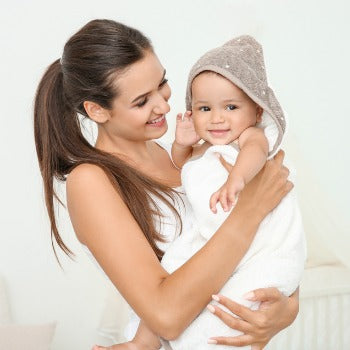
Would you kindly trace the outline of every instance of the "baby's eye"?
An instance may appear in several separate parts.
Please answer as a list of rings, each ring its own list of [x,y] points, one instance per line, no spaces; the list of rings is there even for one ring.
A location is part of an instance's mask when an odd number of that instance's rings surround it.
[[[210,111],[210,108],[206,106],[203,106],[198,109],[201,111],[206,112]]]
[[[231,105],[227,105],[226,108],[227,110],[231,110],[232,111],[236,109],[237,107],[235,105],[229,104]]]

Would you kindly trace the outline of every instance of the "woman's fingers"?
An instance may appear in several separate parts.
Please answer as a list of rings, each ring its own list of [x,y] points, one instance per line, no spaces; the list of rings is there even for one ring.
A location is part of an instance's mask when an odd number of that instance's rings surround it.
[[[233,329],[240,331],[243,333],[246,333],[250,331],[251,327],[249,323],[232,315],[232,314],[225,311],[216,305],[209,304],[207,308],[219,318],[228,326]]]
[[[283,163],[283,162],[285,156],[285,152],[283,150],[279,150],[279,152],[274,156],[274,160],[278,163],[282,165]]]
[[[234,301],[222,295],[216,295],[212,298],[220,304],[224,306],[228,309],[234,314],[239,317],[243,320],[253,324],[255,319],[254,311],[253,311],[249,308]]]
[[[287,177],[287,179],[290,173],[289,169],[285,166],[282,166],[282,171],[285,175]]]
[[[209,343],[220,345],[236,346],[240,347],[244,346],[251,345],[253,340],[251,335],[246,334],[244,334],[239,336],[233,337],[211,337],[208,342]]]
[[[269,288],[263,288],[257,289],[247,294],[247,299],[253,301],[258,301],[263,302],[268,301],[272,302],[277,301],[282,298],[281,297],[281,292],[276,288],[271,287]]]

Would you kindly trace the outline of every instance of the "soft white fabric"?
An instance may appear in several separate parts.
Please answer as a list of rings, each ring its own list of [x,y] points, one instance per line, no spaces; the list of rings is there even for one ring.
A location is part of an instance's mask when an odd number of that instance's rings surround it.
[[[249,302],[242,297],[245,293],[257,288],[268,287],[276,287],[286,295],[290,295],[299,285],[306,257],[305,242],[301,217],[294,191],[291,191],[282,201],[279,206],[264,219],[259,228],[255,238],[248,251],[228,281],[220,292],[228,297],[254,309],[259,306],[255,303]],[[220,209],[218,203],[218,214],[213,214],[209,208],[209,197],[227,180],[227,173],[215,153],[220,153],[229,163],[234,164],[238,151],[230,145],[216,145],[209,148],[201,157],[186,163],[182,172],[182,183],[189,201],[192,205],[197,227],[177,238],[168,249],[163,257],[162,264],[170,274],[185,262],[207,242],[219,227],[229,214]],[[176,350],[195,349],[226,349],[226,346],[211,345],[207,344],[207,338],[217,335],[226,336],[233,336],[235,331],[224,325],[222,321],[212,315],[208,310],[204,310],[176,340],[170,342],[172,349]]]
[[[0,326],[0,349],[7,350],[49,350],[53,337],[56,325],[55,323],[47,323],[49,324],[35,325],[4,325]]]

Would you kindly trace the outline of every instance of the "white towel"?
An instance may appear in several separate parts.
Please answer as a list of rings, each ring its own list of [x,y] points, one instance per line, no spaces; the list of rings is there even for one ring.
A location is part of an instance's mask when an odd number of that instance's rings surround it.
[[[249,249],[232,275],[220,292],[234,300],[254,309],[260,305],[241,298],[245,293],[257,288],[270,287],[276,287],[286,295],[291,295],[299,285],[306,257],[306,249],[302,222],[294,191],[293,189],[270,214],[263,220]],[[221,164],[215,153],[220,153],[229,163],[234,164],[239,151],[228,145],[217,145],[209,148],[201,158],[186,162],[182,172],[182,182],[189,201],[192,205],[196,223],[190,231],[176,239],[167,250],[161,263],[170,274],[184,263],[207,242],[216,231],[229,214],[224,212],[218,202],[218,214],[213,214],[209,207],[209,198],[227,179],[227,172]],[[171,348],[175,350],[204,350],[209,349],[224,350],[228,347],[207,344],[208,338],[214,336],[234,336],[240,333],[228,327],[221,321],[205,309],[176,340],[170,342]],[[250,347],[240,347],[239,349],[250,349]],[[232,247],[233,252],[236,247]]]

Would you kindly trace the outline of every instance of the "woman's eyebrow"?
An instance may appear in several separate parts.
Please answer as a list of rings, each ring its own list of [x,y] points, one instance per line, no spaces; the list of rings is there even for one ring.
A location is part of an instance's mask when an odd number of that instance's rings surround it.
[[[136,97],[131,103],[133,103],[137,101],[139,99],[144,97],[148,95],[151,91],[147,92]],[[161,79],[159,85],[160,86],[163,81],[166,74],[166,71],[165,68]]]

